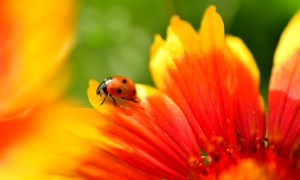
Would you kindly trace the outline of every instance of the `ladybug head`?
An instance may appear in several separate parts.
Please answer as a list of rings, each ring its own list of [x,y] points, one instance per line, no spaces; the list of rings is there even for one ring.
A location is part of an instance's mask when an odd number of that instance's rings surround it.
[[[107,95],[108,94],[107,87],[107,83],[109,83],[112,79],[113,78],[109,77],[105,79],[103,79],[105,80],[101,82],[96,91],[97,95],[100,95],[100,98],[102,94],[106,94]]]
[[[107,88],[106,81],[102,81],[104,82],[101,82],[96,91],[97,95],[101,95],[100,96],[103,94],[107,94],[108,92],[107,93]]]

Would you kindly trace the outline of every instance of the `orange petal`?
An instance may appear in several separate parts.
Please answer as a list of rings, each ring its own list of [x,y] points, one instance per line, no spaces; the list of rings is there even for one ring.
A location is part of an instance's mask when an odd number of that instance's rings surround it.
[[[247,159],[242,159],[239,163],[235,165],[230,167],[227,171],[223,171],[218,178],[218,179],[222,180],[241,179],[284,179],[288,177],[282,175],[282,170],[287,170],[285,169],[287,168],[279,168],[275,166],[274,162],[270,162],[269,164],[265,164],[256,159],[246,158]],[[291,176],[290,174],[286,174],[290,178],[294,176]]]
[[[201,26],[200,35],[196,36],[194,41],[190,40],[190,37],[194,37],[194,32],[190,30],[183,31],[180,25],[173,25],[172,22],[168,29],[176,29],[167,34],[166,42],[157,37],[152,48],[156,50],[151,52],[150,69],[156,85],[161,90],[171,97],[184,113],[191,126],[201,148],[207,151],[211,148],[207,143],[207,139],[220,143],[220,139],[226,147],[237,143],[234,121],[236,113],[236,95],[235,95],[237,83],[233,58],[225,43],[223,22],[219,15],[215,11],[215,7],[210,6],[205,14]],[[184,27],[188,27],[185,22],[180,22]],[[172,50],[176,46],[176,51]],[[188,47],[199,47],[197,48],[190,48]]]
[[[100,106],[102,99],[96,95],[96,90],[99,82],[91,80],[88,92],[89,100],[96,110],[100,112],[94,119],[103,122],[93,126],[99,131],[97,146],[106,151],[113,157],[112,161],[117,161],[126,164],[130,167],[129,170],[133,171],[142,172],[155,176],[173,179],[176,178],[183,178],[196,169],[202,163],[201,155],[194,135],[188,122],[183,114],[174,102],[162,93],[152,88],[141,85],[137,85],[137,92],[141,102],[137,103],[115,97],[117,103],[116,107],[110,99]],[[98,163],[93,167],[102,169]],[[92,157],[88,162],[96,158]],[[98,157],[99,153],[94,153]],[[99,158],[97,161],[100,162]]]
[[[276,51],[269,89],[269,99],[268,103],[269,107],[268,123],[269,129],[269,137],[271,144],[275,143],[278,150],[287,153],[295,153],[291,149],[295,150],[299,144],[300,134],[300,118],[299,114],[300,98],[300,39],[298,38],[300,30],[300,12],[298,12],[292,19],[283,33]]]
[[[171,20],[170,25],[167,31],[168,35],[166,41],[163,40],[160,35],[155,35],[155,40],[151,48],[151,59],[150,68],[152,71],[152,77],[153,77],[157,87],[162,88],[164,87],[164,83],[162,77],[164,77],[165,73],[166,66],[170,68],[175,66],[172,58],[180,58],[185,51],[190,52],[198,52],[199,47],[199,43],[189,43],[193,41],[197,42],[199,40],[196,32],[191,25],[184,21],[180,20],[178,16],[174,16]]]
[[[4,157],[2,157],[10,147],[11,146],[18,142],[21,142],[27,139],[25,138],[37,127],[35,127],[37,123],[36,121],[37,119],[36,118],[32,118],[32,113],[31,111],[23,112],[23,114],[20,114],[5,121],[0,121],[0,133],[2,137],[6,137],[0,139],[0,159]]]
[[[274,67],[272,71],[271,80],[269,88],[269,99],[268,103],[269,109],[268,117],[269,133],[269,138],[271,142],[276,142],[278,149],[287,152],[291,152],[291,149],[297,147],[300,136],[300,117],[299,115],[300,97],[300,51],[299,49],[295,54],[286,61],[279,65]]]
[[[300,42],[299,38],[296,38],[299,36],[300,24],[300,10],[299,10],[290,21],[286,28],[284,30],[282,34],[275,52],[274,59],[274,66],[280,65],[282,63],[288,60],[294,53],[300,49]]]
[[[71,109],[64,114],[64,118],[70,119],[71,120],[68,126],[70,131],[79,138],[84,141],[90,142],[91,146],[93,147],[90,152],[86,153],[79,162],[79,164],[71,172],[75,172],[78,178],[91,179],[106,179],[115,178],[119,179],[123,178],[136,179],[140,179],[152,177],[152,175],[148,175],[142,171],[136,168],[131,167],[131,165],[122,160],[122,156],[121,151],[119,154],[111,153],[109,152],[117,151],[122,149],[130,151],[135,148],[130,146],[126,145],[126,141],[122,142],[117,138],[119,129],[120,131],[120,135],[124,135],[124,130],[117,125],[109,121],[107,121],[107,117],[101,114],[93,109]]]
[[[59,173],[67,175],[70,175],[70,169],[77,164],[74,158],[81,157],[83,152],[87,153],[89,147],[86,142],[80,141],[67,131],[65,127],[65,122],[61,120],[61,115],[66,106],[71,106],[70,102],[66,102],[62,103],[58,103],[55,105],[43,105],[8,121],[0,121],[0,136],[6,138],[1,138],[0,145],[1,145],[0,164],[0,179],[31,179],[48,174],[49,170],[53,174]],[[38,179],[46,179],[44,178],[35,178]],[[59,168],[56,167],[59,163]]]
[[[245,146],[253,145],[253,141],[258,140],[256,139],[263,140],[266,134],[266,124],[263,99],[259,92],[259,71],[254,59],[251,53],[241,39],[231,36],[227,36],[226,41],[231,51],[234,55],[236,59],[236,69],[238,85],[237,92],[238,92],[237,119],[236,124],[237,128],[237,132],[241,141]]]
[[[223,49],[225,45],[224,38],[225,34],[223,21],[221,17],[216,11],[216,7],[215,6],[211,6],[209,7],[208,7],[202,20],[201,27],[199,32],[200,36],[201,50],[205,53],[211,51],[215,49]]]
[[[9,115],[23,110],[29,107],[32,107],[41,102],[46,101],[51,97],[57,97],[58,92],[62,91],[60,87],[65,86],[66,82],[54,88],[50,85],[56,74],[64,63],[67,56],[73,44],[74,32],[74,2],[71,0],[65,0],[57,2],[49,1],[44,1],[38,2],[31,0],[20,1],[12,0],[1,1],[1,9],[0,26],[1,32],[0,43],[1,48],[0,53],[1,79],[0,102],[0,117]]]
[[[259,85],[260,77],[259,70],[256,63],[254,58],[250,51],[241,39],[237,37],[229,35],[227,35],[226,38],[226,42],[230,49],[230,50],[234,55],[237,59],[239,63],[243,63],[241,64],[246,68],[249,73],[248,73],[251,77],[253,80],[255,84],[254,84],[257,88]]]

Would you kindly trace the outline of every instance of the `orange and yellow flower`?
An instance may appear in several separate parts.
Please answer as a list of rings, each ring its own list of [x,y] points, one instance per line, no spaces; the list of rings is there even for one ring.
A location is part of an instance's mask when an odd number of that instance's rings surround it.
[[[24,179],[25,177],[32,176],[49,163],[56,156],[61,157],[54,153],[59,151],[68,149],[61,145],[70,140],[65,134],[61,125],[57,113],[69,103],[58,101],[65,90],[69,77],[68,68],[65,66],[68,55],[74,43],[75,21],[75,3],[71,0],[54,1],[14,0],[5,0],[0,2],[0,95],[0,179]]]
[[[74,177],[85,179],[238,179],[292,179],[300,176],[300,161],[298,152],[300,136],[300,117],[299,113],[300,101],[300,40],[299,36],[300,28],[300,11],[295,15],[283,33],[275,54],[274,63],[269,91],[268,108],[268,115],[266,120],[263,99],[259,91],[259,70],[252,55],[240,38],[232,36],[225,36],[223,22],[215,7],[211,5],[206,11],[199,31],[195,31],[190,24],[174,15],[168,28],[166,40],[157,35],[151,49],[150,69],[157,88],[137,84],[137,92],[141,101],[137,103],[116,97],[117,107],[109,97],[101,106],[102,99],[95,93],[99,82],[91,80],[88,89],[88,98],[94,109],[74,109],[66,113],[66,117],[74,121],[69,124],[70,131],[88,143],[89,150],[72,172]]]

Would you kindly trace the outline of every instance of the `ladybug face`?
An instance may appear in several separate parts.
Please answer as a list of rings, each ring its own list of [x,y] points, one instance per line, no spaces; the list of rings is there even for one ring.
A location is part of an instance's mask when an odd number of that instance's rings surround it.
[[[134,82],[130,79],[126,77],[120,76],[114,76],[106,78],[103,82],[101,82],[96,91],[97,95],[100,95],[105,94],[105,97],[102,103],[100,104],[103,104],[105,100],[107,95],[109,95],[114,101],[114,102],[116,106],[116,102],[113,96],[120,97],[124,99],[130,100],[136,102],[136,90]]]
[[[111,79],[113,78],[109,77],[105,79],[103,79],[105,80],[101,82],[96,91],[97,95],[100,95],[100,98],[102,94],[103,94],[107,95],[108,93],[107,88],[107,84],[113,80]]]

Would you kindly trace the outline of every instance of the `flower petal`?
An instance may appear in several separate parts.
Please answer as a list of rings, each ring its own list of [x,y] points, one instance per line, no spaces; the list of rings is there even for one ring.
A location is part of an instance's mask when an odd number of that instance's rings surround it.
[[[203,19],[201,24],[200,33],[199,31],[201,41],[200,42],[201,46],[201,50],[205,52],[203,53],[209,52],[216,49],[223,49],[225,45],[224,38],[225,33],[223,21],[221,17],[216,11],[216,7],[214,6],[209,6],[206,11]]]
[[[26,112],[23,112],[23,114],[20,114],[5,121],[0,121],[0,128],[1,136],[6,138],[1,138],[0,143],[0,159],[2,158],[3,154],[5,154],[9,147],[18,142],[22,142],[32,132],[34,128],[36,123],[36,119],[31,117],[32,116],[30,112],[30,111]]]
[[[300,9],[294,16],[289,23],[285,29],[282,34],[275,52],[274,59],[274,66],[280,65],[282,63],[286,61],[299,49],[300,49],[300,42],[297,37],[299,36],[300,22]]]
[[[172,58],[179,58],[185,51],[198,53],[197,49],[199,49],[199,45],[196,43],[189,43],[192,41],[198,42],[199,38],[196,32],[190,24],[184,21],[180,20],[178,16],[174,16],[171,20],[170,25],[167,31],[168,36],[166,41],[163,40],[160,35],[156,35],[154,42],[151,48],[151,58],[150,69],[156,69],[152,71],[152,77],[153,77],[157,87],[161,88],[165,85],[161,77],[164,77],[165,73],[166,66],[170,68],[176,68]],[[162,58],[165,61],[161,61]]]
[[[102,99],[96,95],[96,90],[99,83],[91,79],[88,91],[89,100],[96,110],[100,112],[94,119],[103,122],[93,125],[98,133],[96,146],[100,148],[100,151],[93,154],[97,157],[101,154],[111,154],[110,161],[116,161],[129,167],[123,168],[132,171],[141,172],[158,177],[174,179],[175,178],[184,178],[202,164],[203,164],[200,152],[194,135],[184,115],[174,102],[161,92],[149,87],[141,85],[137,85],[137,94],[141,100],[139,103],[133,102],[115,97],[117,103],[116,107],[110,99],[100,106]],[[100,169],[107,169],[98,164],[93,163],[93,168]],[[88,160],[88,162],[93,161],[94,157]],[[98,163],[101,160],[97,159]]]
[[[282,151],[286,153],[294,153],[295,148],[299,145],[300,131],[300,86],[300,41],[298,37],[300,30],[300,12],[298,12],[289,23],[282,36],[275,55],[274,64],[272,71],[269,89],[269,99],[268,103],[269,107],[268,123],[270,144],[274,146],[278,151]]]
[[[11,120],[0,122],[1,137],[5,137],[0,142],[1,147],[0,162],[0,179],[32,179],[36,176],[46,175],[50,176],[50,171],[52,175],[58,173],[71,176],[70,169],[77,164],[74,157],[77,159],[82,156],[82,153],[88,153],[89,147],[86,142],[80,141],[67,131],[66,132],[65,123],[61,118],[62,111],[68,106],[75,105],[68,102],[64,102],[53,105],[43,105],[15,118]],[[59,163],[59,168],[56,167]]]
[[[184,113],[190,124],[196,137],[198,137],[198,144],[206,151],[210,151],[212,147],[206,142],[213,141],[220,145],[220,140],[225,147],[238,144],[234,124],[234,120],[236,112],[236,97],[235,93],[237,84],[234,63],[230,52],[226,45],[224,38],[224,29],[222,20],[219,15],[215,12],[215,7],[210,6],[205,14],[201,26],[200,35],[195,36],[194,33],[184,21],[179,21],[182,25],[173,25],[172,22],[168,30],[166,41],[161,40],[161,38],[156,38],[152,49],[155,49],[151,55],[150,69],[157,87],[171,97]],[[186,27],[187,31],[183,31],[182,27]],[[193,36],[195,40],[189,40]],[[172,49],[176,46],[176,52]],[[194,51],[189,49],[195,49]]]
[[[248,73],[255,82],[255,86],[259,87],[260,76],[258,67],[253,56],[247,47],[241,39],[237,37],[229,35],[227,35],[226,38],[226,42],[229,47],[231,51],[238,60],[244,67],[245,68],[247,68]]]
[[[259,92],[259,71],[254,59],[251,53],[241,39],[231,36],[227,36],[226,41],[231,51],[234,55],[236,59],[236,67],[238,86],[237,90],[238,94],[238,102],[237,115],[238,113],[236,124],[237,128],[237,132],[241,141],[242,141],[244,145],[257,145],[252,141],[260,140],[264,139],[266,132],[266,124],[263,99]]]
[[[256,159],[246,158],[247,159],[242,159],[239,163],[235,165],[230,167],[227,171],[225,171],[220,175],[218,179],[222,180],[239,179],[284,179],[288,176],[283,176],[281,171],[286,169],[284,168],[278,168],[280,173],[277,172],[279,171],[276,171],[274,162],[270,162],[270,164],[265,164]]]
[[[268,100],[269,108],[268,124],[269,128],[269,136],[270,142],[276,142],[279,150],[286,152],[290,152],[291,148],[295,148],[299,142],[300,132],[300,85],[300,48],[295,54],[286,61],[279,65],[274,67],[272,71],[271,80],[269,88],[269,102]]]
[[[71,170],[76,173],[78,177],[85,177],[85,179],[97,179],[101,178],[105,179],[110,178],[123,178],[125,177],[130,179],[139,178],[151,177],[151,175],[148,175],[139,170],[134,169],[120,158],[114,156],[114,154],[109,153],[110,149],[117,148],[121,149],[126,147],[125,143],[119,142],[116,137],[112,138],[113,134],[105,133],[109,131],[118,131],[119,127],[106,120],[108,118],[104,116],[95,110],[93,109],[71,109],[65,113],[64,118],[71,119],[73,120],[69,122],[68,128],[72,133],[84,141],[90,142],[90,143],[94,148],[84,156],[75,169]],[[102,131],[102,130],[108,128],[111,130],[106,130]],[[117,132],[116,132],[115,136],[118,136]],[[129,146],[128,150],[132,149]]]
[[[55,74],[60,70],[73,44],[74,34],[74,2],[71,0],[65,0],[57,2],[49,1],[43,1],[37,2],[33,0],[18,1],[16,0],[1,1],[1,8],[0,27],[1,35],[0,39],[1,43],[0,62],[1,70],[0,108],[0,116],[8,116],[13,113],[20,112],[29,107],[32,107],[39,103],[46,101],[51,97],[57,98],[57,92],[60,92],[62,86],[54,87],[50,87],[51,82],[55,77]],[[45,88],[48,92],[56,92],[48,94],[44,92]],[[1,69],[3,63],[5,69]]]

